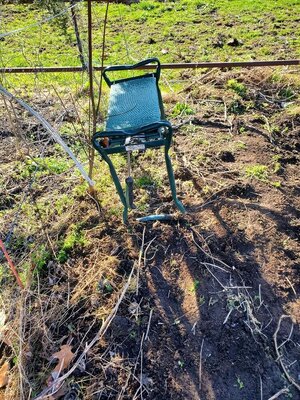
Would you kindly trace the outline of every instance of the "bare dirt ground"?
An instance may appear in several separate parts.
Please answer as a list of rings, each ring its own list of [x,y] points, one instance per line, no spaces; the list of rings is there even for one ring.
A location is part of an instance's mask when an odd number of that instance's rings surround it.
[[[72,204],[60,214],[39,214],[34,205],[45,196],[51,204],[56,192],[71,194],[74,183],[68,174],[48,176],[30,189],[30,200],[38,229],[32,234],[28,227],[28,216],[20,221],[9,249],[17,265],[21,268],[24,255],[33,242],[45,243],[51,254],[36,276],[33,271],[36,267],[32,261],[30,287],[21,295],[7,275],[1,277],[3,304],[7,315],[0,350],[1,363],[8,359],[10,365],[9,384],[0,390],[2,398],[34,398],[46,387],[56,362],[51,356],[63,345],[70,345],[75,356],[66,370],[76,364],[75,370],[65,380],[64,394],[60,397],[65,399],[224,400],[299,399],[299,345],[300,341],[299,262],[299,151],[300,115],[295,110],[297,99],[292,105],[293,113],[285,104],[283,89],[299,90],[285,79],[274,82],[271,71],[239,72],[226,71],[202,77],[180,94],[164,95],[168,115],[183,97],[195,114],[173,116],[173,122],[177,126],[172,155],[179,195],[187,209],[187,215],[177,215],[172,222],[139,224],[132,214],[130,226],[121,225],[121,215],[110,215],[108,203],[99,211],[94,201],[84,194],[76,195]],[[160,184],[148,183],[136,191],[138,200],[147,195],[147,211],[170,211],[172,204],[161,153],[149,158],[142,154],[134,163],[140,166],[136,174],[161,178]],[[1,216],[7,216],[1,231],[6,234],[11,211],[20,200],[27,186],[22,180],[17,186],[14,179],[16,159],[11,156],[17,140],[8,127],[0,131],[1,141],[0,157],[6,179],[1,198]],[[59,242],[74,223],[79,223],[85,239],[71,249],[66,260],[59,261]],[[115,316],[79,363],[80,356],[99,331],[115,306],[126,282],[130,282]],[[246,85],[247,94],[241,96],[231,92],[227,83],[230,78]],[[118,203],[112,188],[110,194],[112,203]],[[46,155],[54,152],[50,145]]]

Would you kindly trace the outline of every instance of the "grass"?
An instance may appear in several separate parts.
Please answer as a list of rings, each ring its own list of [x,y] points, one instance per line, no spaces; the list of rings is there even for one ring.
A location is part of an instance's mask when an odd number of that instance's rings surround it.
[[[289,53],[289,58],[300,57],[300,27],[296,20],[300,10],[300,3],[296,0],[263,1],[241,0],[224,1],[208,0],[204,2],[196,0],[182,1],[142,1],[130,6],[122,4],[110,4],[109,12],[105,64],[130,62],[157,55],[164,62],[213,61],[232,61],[270,58],[281,58]],[[0,65],[5,66],[60,66],[79,65],[75,35],[69,19],[65,34],[53,21],[30,27],[46,17],[47,13],[34,5],[2,5],[2,18],[0,24],[1,31],[6,32],[30,26],[23,31],[6,37],[0,43]],[[54,81],[62,87],[80,88],[87,80],[86,74],[46,74],[38,78],[43,85],[51,85]],[[106,5],[93,3],[94,64],[98,66],[101,55],[102,22]],[[77,8],[79,28],[85,49],[87,48],[87,13],[85,4],[80,4]],[[25,75],[9,76],[5,78],[6,86],[33,86],[36,81],[35,76]],[[244,43],[239,48],[231,47],[227,43],[230,38],[236,38]],[[214,43],[220,35],[225,38],[222,47],[217,47]],[[175,71],[172,76],[179,76]],[[142,36],[136,33],[143,31]]]
[[[245,97],[245,96],[247,92],[246,86],[242,83],[236,81],[238,80],[235,79],[231,79],[227,81],[227,86],[230,90],[231,89],[241,97]]]
[[[254,166],[249,166],[245,168],[245,175],[249,178],[254,178],[258,180],[266,182],[268,179],[268,167],[265,165],[252,165]]]
[[[25,166],[23,161],[19,163],[17,177],[24,179],[26,179],[34,174],[38,177],[40,177],[52,174],[60,174],[65,172],[69,169],[71,165],[70,160],[66,161],[60,155],[60,158],[55,157],[35,158],[28,158],[25,162]]]
[[[68,258],[71,251],[76,247],[82,247],[86,245],[87,243],[86,238],[85,240],[84,234],[80,225],[77,225],[73,224],[70,228],[69,232],[63,240],[61,246],[61,247],[57,255],[57,257],[58,261],[62,263],[66,261],[67,261]]]

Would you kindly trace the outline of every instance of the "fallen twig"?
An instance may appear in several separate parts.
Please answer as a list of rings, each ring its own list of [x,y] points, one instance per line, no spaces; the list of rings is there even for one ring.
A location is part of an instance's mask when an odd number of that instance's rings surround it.
[[[18,284],[21,289],[24,289],[24,286],[16,269],[16,268],[9,255],[2,240],[0,238],[0,247],[3,253],[12,272],[15,277]]]
[[[281,395],[285,393],[287,393],[290,391],[286,388],[281,389],[279,392],[278,392],[268,399],[269,400],[274,400],[276,399]]]
[[[203,337],[200,350],[199,361],[199,390],[201,390],[202,378],[202,355],[204,342],[204,338]]]
[[[146,227],[144,227],[143,232],[142,239],[142,243],[139,254],[139,257],[137,269],[136,287],[136,295],[138,295],[139,287],[139,281],[140,269],[142,261],[143,251],[144,247],[145,235]]]
[[[282,356],[280,353],[279,348],[282,346],[278,346],[277,336],[280,329],[281,324],[282,320],[286,318],[290,318],[290,316],[286,315],[282,315],[279,320],[278,323],[276,330],[273,337],[274,341],[275,348],[277,356],[277,359],[281,366],[283,370],[285,375],[289,382],[293,385],[300,391],[300,386],[291,376],[288,372],[287,369],[282,360]],[[273,397],[274,399],[277,397]]]
[[[153,309],[150,310],[150,311],[148,323],[145,337],[145,340],[149,339],[148,338],[150,327],[152,317],[153,311]]]

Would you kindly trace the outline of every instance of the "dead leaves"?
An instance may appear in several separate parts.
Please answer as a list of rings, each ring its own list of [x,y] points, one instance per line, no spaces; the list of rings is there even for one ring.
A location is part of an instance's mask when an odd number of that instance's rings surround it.
[[[7,384],[8,382],[9,364],[8,362],[5,362],[0,369],[0,388],[4,388]]]
[[[59,352],[57,352],[52,355],[52,359],[58,359],[58,363],[47,380],[47,384],[48,388],[51,387],[55,387],[56,381],[64,370],[69,367],[70,364],[75,356],[75,354],[73,353],[70,345],[62,345]],[[59,398],[67,392],[67,388],[64,382],[59,390],[50,396],[49,400],[54,400]]]
[[[53,372],[57,372],[58,374],[69,366],[75,355],[72,351],[70,345],[63,345],[62,347],[61,345],[61,350],[58,352],[54,353],[52,357],[58,359],[59,361],[58,365],[55,368]]]
[[[56,380],[59,376],[62,371],[69,367],[70,364],[75,356],[75,355],[72,351],[70,345],[62,345],[60,351],[53,354],[52,357],[54,359],[58,359],[58,363],[54,369],[51,374],[51,378],[48,381],[48,387],[51,382]]]

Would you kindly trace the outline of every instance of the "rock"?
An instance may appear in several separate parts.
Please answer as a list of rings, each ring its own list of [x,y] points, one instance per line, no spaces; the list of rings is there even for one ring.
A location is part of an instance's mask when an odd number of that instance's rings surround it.
[[[232,38],[227,41],[227,45],[233,47],[237,47],[243,45],[243,42],[236,38]]]
[[[233,162],[235,161],[235,157],[234,157],[233,153],[232,153],[229,151],[222,151],[219,153],[219,157],[222,161],[227,162]]]

